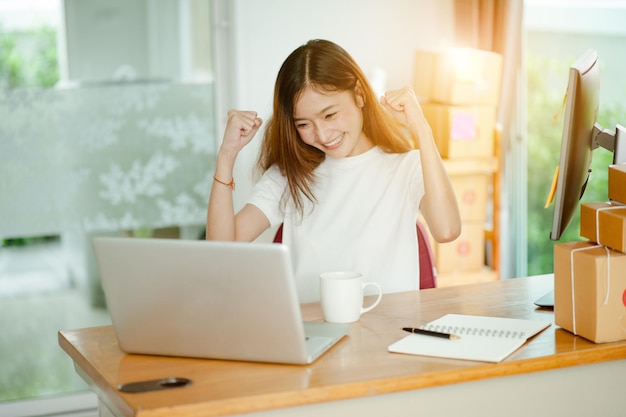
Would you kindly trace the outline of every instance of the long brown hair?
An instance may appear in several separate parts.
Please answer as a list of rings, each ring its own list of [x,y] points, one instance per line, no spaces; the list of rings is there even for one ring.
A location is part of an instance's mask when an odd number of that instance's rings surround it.
[[[297,210],[303,214],[303,196],[315,203],[312,187],[315,180],[315,170],[325,158],[324,152],[303,142],[296,129],[294,119],[294,108],[305,87],[310,86],[321,91],[333,92],[350,91],[354,94],[361,94],[364,100],[363,113],[363,130],[366,136],[385,152],[392,153],[403,153],[413,148],[414,139],[407,136],[407,131],[381,105],[363,72],[354,60],[344,49],[332,42],[318,39],[310,41],[294,50],[283,63],[278,73],[275,86],[272,117],[268,120],[258,162],[261,173],[276,164],[282,174],[286,176],[290,195]]]

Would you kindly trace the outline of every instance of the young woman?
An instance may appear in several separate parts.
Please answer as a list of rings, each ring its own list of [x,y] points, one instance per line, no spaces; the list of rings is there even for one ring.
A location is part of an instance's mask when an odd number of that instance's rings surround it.
[[[412,89],[406,88],[386,93],[379,101],[362,71],[350,55],[338,45],[326,40],[312,40],[293,51],[280,68],[275,85],[273,114],[266,127],[259,159],[262,175],[248,202],[238,213],[234,213],[232,192],[234,188],[233,167],[239,151],[251,141],[262,123],[256,112],[231,110],[217,159],[207,218],[207,240],[252,241],[269,227],[283,224],[283,244],[290,246],[300,300],[306,302],[319,300],[319,276],[321,272],[346,270],[362,272],[366,280],[379,282],[385,293],[419,289],[419,265],[416,228],[417,215],[422,214],[434,238],[439,242],[453,241],[460,233],[461,225],[456,199],[427,122]]]

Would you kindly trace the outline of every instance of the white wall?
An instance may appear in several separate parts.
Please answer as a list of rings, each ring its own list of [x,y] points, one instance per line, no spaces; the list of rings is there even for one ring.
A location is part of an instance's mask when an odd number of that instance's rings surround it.
[[[226,86],[217,79],[217,89],[231,88],[232,103],[218,105],[218,143],[221,139],[224,119],[229,107],[258,111],[260,116],[266,120],[270,116],[273,96],[274,81],[281,64],[290,52],[310,39],[325,38],[334,41],[346,49],[356,60],[367,74],[377,68],[383,69],[387,76],[387,89],[398,88],[411,83],[415,49],[450,45],[453,40],[454,30],[453,0],[234,0],[229,2],[231,16],[229,24],[233,69],[232,85]],[[260,131],[253,144],[240,155],[235,172],[237,187],[235,202],[237,206],[241,206],[249,194],[252,185],[250,168],[255,164],[262,133]],[[216,60],[224,62],[230,58],[217,55]]]
[[[211,65],[209,0],[131,0],[63,0],[64,16],[64,30],[61,34],[68,44],[61,42],[60,49],[67,52],[67,69],[62,68],[63,81],[109,81],[113,79],[160,79],[181,81],[212,81]]]

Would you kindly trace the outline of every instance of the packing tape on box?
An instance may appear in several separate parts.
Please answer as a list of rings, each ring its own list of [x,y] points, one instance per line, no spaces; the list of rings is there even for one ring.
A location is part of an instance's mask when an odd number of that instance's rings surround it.
[[[607,254],[607,292],[605,298],[604,305],[608,304],[608,300],[610,292],[610,252],[608,248],[602,245],[597,244],[597,245],[573,249],[570,253],[571,288],[572,306],[572,332],[577,335],[576,321],[575,284],[574,253],[579,251],[583,251],[597,248],[602,247],[606,250]]]

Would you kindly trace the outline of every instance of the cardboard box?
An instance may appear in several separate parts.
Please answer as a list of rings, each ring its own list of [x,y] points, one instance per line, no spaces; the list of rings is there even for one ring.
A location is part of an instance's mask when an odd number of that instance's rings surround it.
[[[482,270],[467,272],[437,273],[437,287],[446,287],[478,283],[495,281],[499,280],[498,272],[486,266],[481,269]]]
[[[485,222],[487,215],[487,204],[488,200],[490,176],[482,174],[477,174],[473,175],[451,175],[450,179],[457,199],[461,220],[465,222]]]
[[[481,270],[485,264],[485,235],[483,222],[464,222],[462,225],[461,235],[455,240],[447,243],[433,243],[433,249],[437,271],[441,274],[453,272],[476,272]]]
[[[624,204],[626,204],[626,163],[622,164],[612,165],[608,167],[608,197],[610,200]]]
[[[495,108],[484,106],[455,106],[432,103],[422,103],[421,106],[425,116],[431,127],[436,144],[442,158],[471,158],[492,156],[494,152],[494,136],[496,113]]]
[[[426,100],[440,103],[460,105],[475,104],[497,106],[501,87],[502,65],[502,55],[493,52],[467,48],[450,48],[434,50],[420,50],[416,52],[414,78],[414,89],[417,96]]]
[[[626,339],[626,255],[588,241],[557,243],[554,248],[555,310],[555,323],[564,329],[597,343],[614,341]]]
[[[619,205],[615,205],[608,203],[587,203],[581,204],[580,213],[580,236],[609,247],[620,252],[626,252],[626,206]]]

